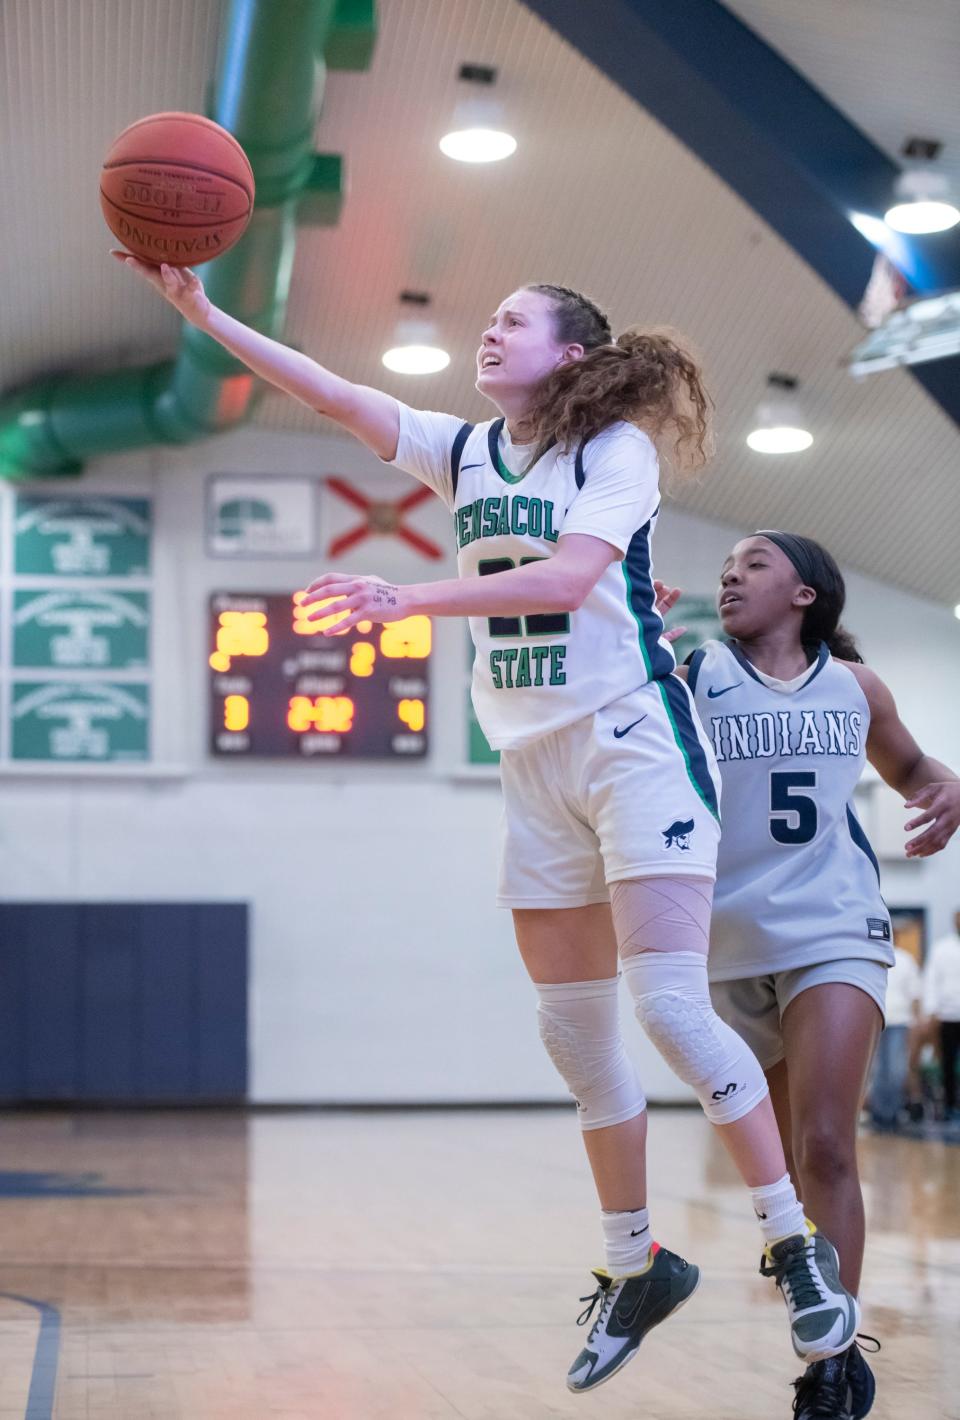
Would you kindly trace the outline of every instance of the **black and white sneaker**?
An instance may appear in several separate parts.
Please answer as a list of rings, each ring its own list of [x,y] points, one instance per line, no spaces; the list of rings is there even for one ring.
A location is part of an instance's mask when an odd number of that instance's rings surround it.
[[[589,1332],[586,1343],[568,1372],[567,1385],[572,1392],[581,1393],[593,1389],[607,1381],[635,1355],[645,1335],[686,1302],[700,1284],[700,1273],[698,1267],[654,1243],[647,1267],[642,1272],[614,1278],[602,1268],[593,1271],[598,1287],[591,1296],[580,1298],[589,1304],[578,1318],[578,1325],[586,1325],[599,1302],[600,1311]]]
[[[842,1286],[839,1277],[839,1263],[835,1247],[808,1221],[806,1233],[791,1236],[765,1248],[760,1267],[761,1275],[774,1277],[786,1304],[790,1321],[792,1342],[795,1353],[809,1365],[839,1355],[848,1349],[856,1334],[860,1313],[858,1301]]]
[[[794,1382],[795,1394],[793,1406],[794,1420],[852,1420],[848,1403],[849,1393],[846,1370],[847,1366],[847,1354],[812,1363],[807,1368],[803,1376]]]

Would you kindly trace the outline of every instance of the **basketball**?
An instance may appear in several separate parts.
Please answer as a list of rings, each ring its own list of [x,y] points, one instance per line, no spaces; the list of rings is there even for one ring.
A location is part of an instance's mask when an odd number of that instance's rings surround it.
[[[99,200],[110,232],[135,256],[149,263],[185,266],[207,262],[229,250],[243,234],[253,211],[255,188],[253,172],[242,147],[228,131],[203,115],[168,111],[144,117],[124,129],[112,144],[102,165]]]

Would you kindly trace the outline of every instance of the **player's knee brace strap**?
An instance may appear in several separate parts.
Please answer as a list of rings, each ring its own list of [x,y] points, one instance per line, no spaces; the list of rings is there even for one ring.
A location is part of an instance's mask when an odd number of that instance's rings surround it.
[[[625,1052],[620,1026],[617,977],[603,980],[558,984],[535,983],[539,997],[538,1018],[541,1038],[556,1067],[577,1101],[581,1128],[588,1131],[622,1123],[640,1114],[647,1106],[634,1065]]]
[[[624,959],[623,968],[641,1026],[675,1074],[694,1089],[711,1124],[728,1124],[744,1116],[768,1094],[768,1086],[757,1059],[737,1034],[717,1016],[710,1001],[705,956],[698,952],[646,951]]]

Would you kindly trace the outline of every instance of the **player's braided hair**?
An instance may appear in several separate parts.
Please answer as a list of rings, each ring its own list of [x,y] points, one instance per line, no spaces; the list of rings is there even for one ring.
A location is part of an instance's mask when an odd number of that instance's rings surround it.
[[[796,534],[782,534],[795,548],[795,555],[788,554],[803,582],[816,592],[816,600],[805,609],[801,627],[802,643],[814,650],[824,641],[831,654],[839,659],[862,663],[863,658],[853,637],[840,623],[846,596],[844,578],[833,556],[815,540]]]
[[[523,424],[536,444],[535,459],[555,441],[565,450],[589,438],[621,419],[636,423],[655,440],[669,432],[672,436],[672,460],[677,469],[692,470],[704,466],[712,452],[710,416],[713,405],[703,386],[699,367],[670,331],[630,329],[613,341],[608,317],[587,296],[569,288],[542,282],[525,287],[551,299],[556,338],[563,343],[582,343],[586,352],[581,359],[557,368],[541,384]]]

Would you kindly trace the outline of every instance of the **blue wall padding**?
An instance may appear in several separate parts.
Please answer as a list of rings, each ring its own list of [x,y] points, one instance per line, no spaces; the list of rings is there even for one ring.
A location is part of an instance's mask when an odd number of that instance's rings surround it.
[[[124,1102],[222,1102],[245,1099],[248,1085],[247,1014],[248,968],[247,907],[242,904],[0,904],[0,1101]]]

